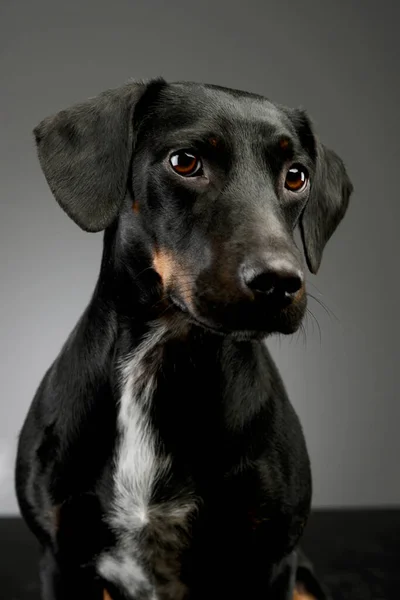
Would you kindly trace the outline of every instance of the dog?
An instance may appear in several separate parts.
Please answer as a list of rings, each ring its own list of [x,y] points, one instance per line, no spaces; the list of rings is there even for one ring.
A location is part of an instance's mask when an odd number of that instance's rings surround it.
[[[15,475],[16,492],[22,516],[40,544],[41,587],[43,600],[173,600],[326,598],[324,590],[299,546],[310,512],[312,489],[310,463],[302,428],[265,342],[269,335],[296,333],[306,311],[305,266],[317,274],[326,244],[346,213],[353,187],[341,158],[320,141],[306,112],[276,104],[261,95],[194,82],[170,82],[157,78],[126,83],[45,119],[33,130],[40,164],[52,194],[68,216],[86,232],[105,232],[101,265],[96,288],[82,316],[41,381],[19,435]],[[298,226],[306,260],[293,239]]]

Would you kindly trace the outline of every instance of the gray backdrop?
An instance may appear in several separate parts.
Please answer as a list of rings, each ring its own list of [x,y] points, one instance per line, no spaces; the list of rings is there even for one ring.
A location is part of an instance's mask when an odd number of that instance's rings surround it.
[[[319,275],[309,278],[309,291],[329,307],[330,315],[314,300],[309,303],[321,329],[309,316],[306,341],[300,336],[271,341],[271,346],[305,430],[314,472],[314,506],[400,504],[399,439],[400,406],[398,401],[399,347],[399,168],[399,3],[394,1],[346,0],[259,1],[227,0],[111,1],[1,0],[0,12],[1,133],[0,140],[1,311],[0,404],[0,513],[17,512],[13,486],[13,465],[17,434],[38,383],[88,301],[98,273],[102,234],[85,234],[72,223],[54,201],[38,165],[31,130],[44,116],[130,79],[162,75],[169,80],[184,79],[204,81],[262,93],[279,102],[307,107],[324,142],[331,146],[345,159],[356,190],[346,219],[328,245]]]

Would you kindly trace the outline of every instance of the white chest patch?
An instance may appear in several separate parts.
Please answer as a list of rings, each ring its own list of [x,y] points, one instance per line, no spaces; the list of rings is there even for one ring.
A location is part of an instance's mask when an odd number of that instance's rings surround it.
[[[154,486],[159,478],[166,475],[169,468],[169,458],[157,456],[157,442],[154,431],[152,431],[149,415],[150,406],[157,384],[157,372],[160,365],[162,348],[161,343],[166,333],[165,328],[159,327],[150,333],[131,357],[125,359],[122,369],[123,387],[118,418],[118,428],[120,436],[120,446],[116,457],[115,484],[115,507],[112,524],[128,529],[133,529],[148,524],[148,511]]]
[[[147,336],[131,356],[124,359],[121,369],[122,379],[122,390],[118,418],[119,445],[115,459],[114,492],[114,503],[107,521],[118,539],[117,546],[102,553],[98,561],[98,572],[106,579],[123,588],[130,598],[140,593],[145,598],[159,599],[167,596],[157,593],[156,571],[171,571],[170,583],[173,588],[181,586],[172,573],[167,559],[161,557],[157,549],[156,537],[170,537],[175,524],[182,526],[196,504],[187,498],[162,505],[153,505],[152,497],[156,484],[166,480],[171,468],[171,458],[161,454],[157,441],[157,435],[152,426],[149,413],[157,382],[157,375],[162,359],[162,344],[167,338],[167,329],[157,325]],[[148,572],[149,559],[154,565],[154,572]],[[176,599],[185,595],[183,589]]]

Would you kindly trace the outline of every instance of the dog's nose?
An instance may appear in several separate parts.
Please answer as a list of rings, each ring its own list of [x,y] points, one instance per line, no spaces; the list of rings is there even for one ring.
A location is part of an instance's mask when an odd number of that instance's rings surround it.
[[[303,286],[303,274],[289,259],[283,258],[275,258],[265,262],[263,265],[253,266],[248,265],[244,267],[242,273],[243,281],[247,287],[254,293],[272,296],[276,298],[280,297],[289,299],[295,295]]]

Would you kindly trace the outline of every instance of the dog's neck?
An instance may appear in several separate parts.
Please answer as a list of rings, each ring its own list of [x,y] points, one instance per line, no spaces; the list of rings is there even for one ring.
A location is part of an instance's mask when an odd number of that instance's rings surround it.
[[[267,391],[271,374],[278,378],[275,366],[263,342],[253,340],[239,341],[231,337],[216,334],[190,322],[186,315],[167,303],[160,293],[156,278],[147,254],[140,244],[132,248],[131,256],[122,259],[115,232],[109,231],[105,235],[103,256],[99,280],[89,310],[93,313],[86,321],[88,328],[97,328],[96,338],[107,350],[109,366],[117,375],[119,382],[123,379],[122,369],[127,373],[130,368],[142,361],[144,366],[157,371],[157,376],[164,376],[164,394],[181,398],[198,396],[199,411],[210,397],[211,409],[225,402],[218,394],[218,382],[224,381],[223,387],[231,396],[226,402],[226,409],[230,420],[240,422],[257,407],[246,405],[245,398],[254,392],[254,397],[258,397],[257,385]],[[84,332],[84,323],[80,339],[90,340],[90,332]],[[158,399],[156,393],[152,402],[165,403],[165,399]],[[103,325],[107,317],[107,330]],[[99,328],[103,335],[99,336]]]
[[[69,439],[68,453],[73,455],[76,440],[87,430],[92,435],[92,422],[105,423],[97,427],[104,456],[113,451],[116,430],[109,425],[117,419],[123,394],[127,394],[124,409],[128,410],[132,403],[150,401],[151,418],[168,452],[178,456],[191,456],[193,471],[203,474],[205,462],[215,463],[216,449],[227,443],[230,452],[217,454],[228,461],[227,470],[241,464],[244,444],[252,445],[252,430],[245,427],[257,417],[257,426],[268,429],[273,407],[263,410],[266,405],[275,403],[274,396],[285,397],[277,370],[264,345],[255,341],[239,342],[231,338],[214,334],[188,322],[184,315],[154,308],[143,293],[144,286],[131,277],[133,271],[143,278],[147,264],[140,260],[132,261],[126,271],[114,257],[113,239],[109,237],[105,246],[100,274],[91,302],[57,358],[54,373],[61,377],[70,409],[55,426]],[[145,394],[130,400],[128,393],[143,373],[152,377],[139,382],[148,387]],[[67,485],[87,486],[76,479],[73,469],[70,478],[65,477],[56,496],[62,498]],[[80,428],[76,428],[76,414],[82,415]],[[203,475],[209,478],[209,471]]]

